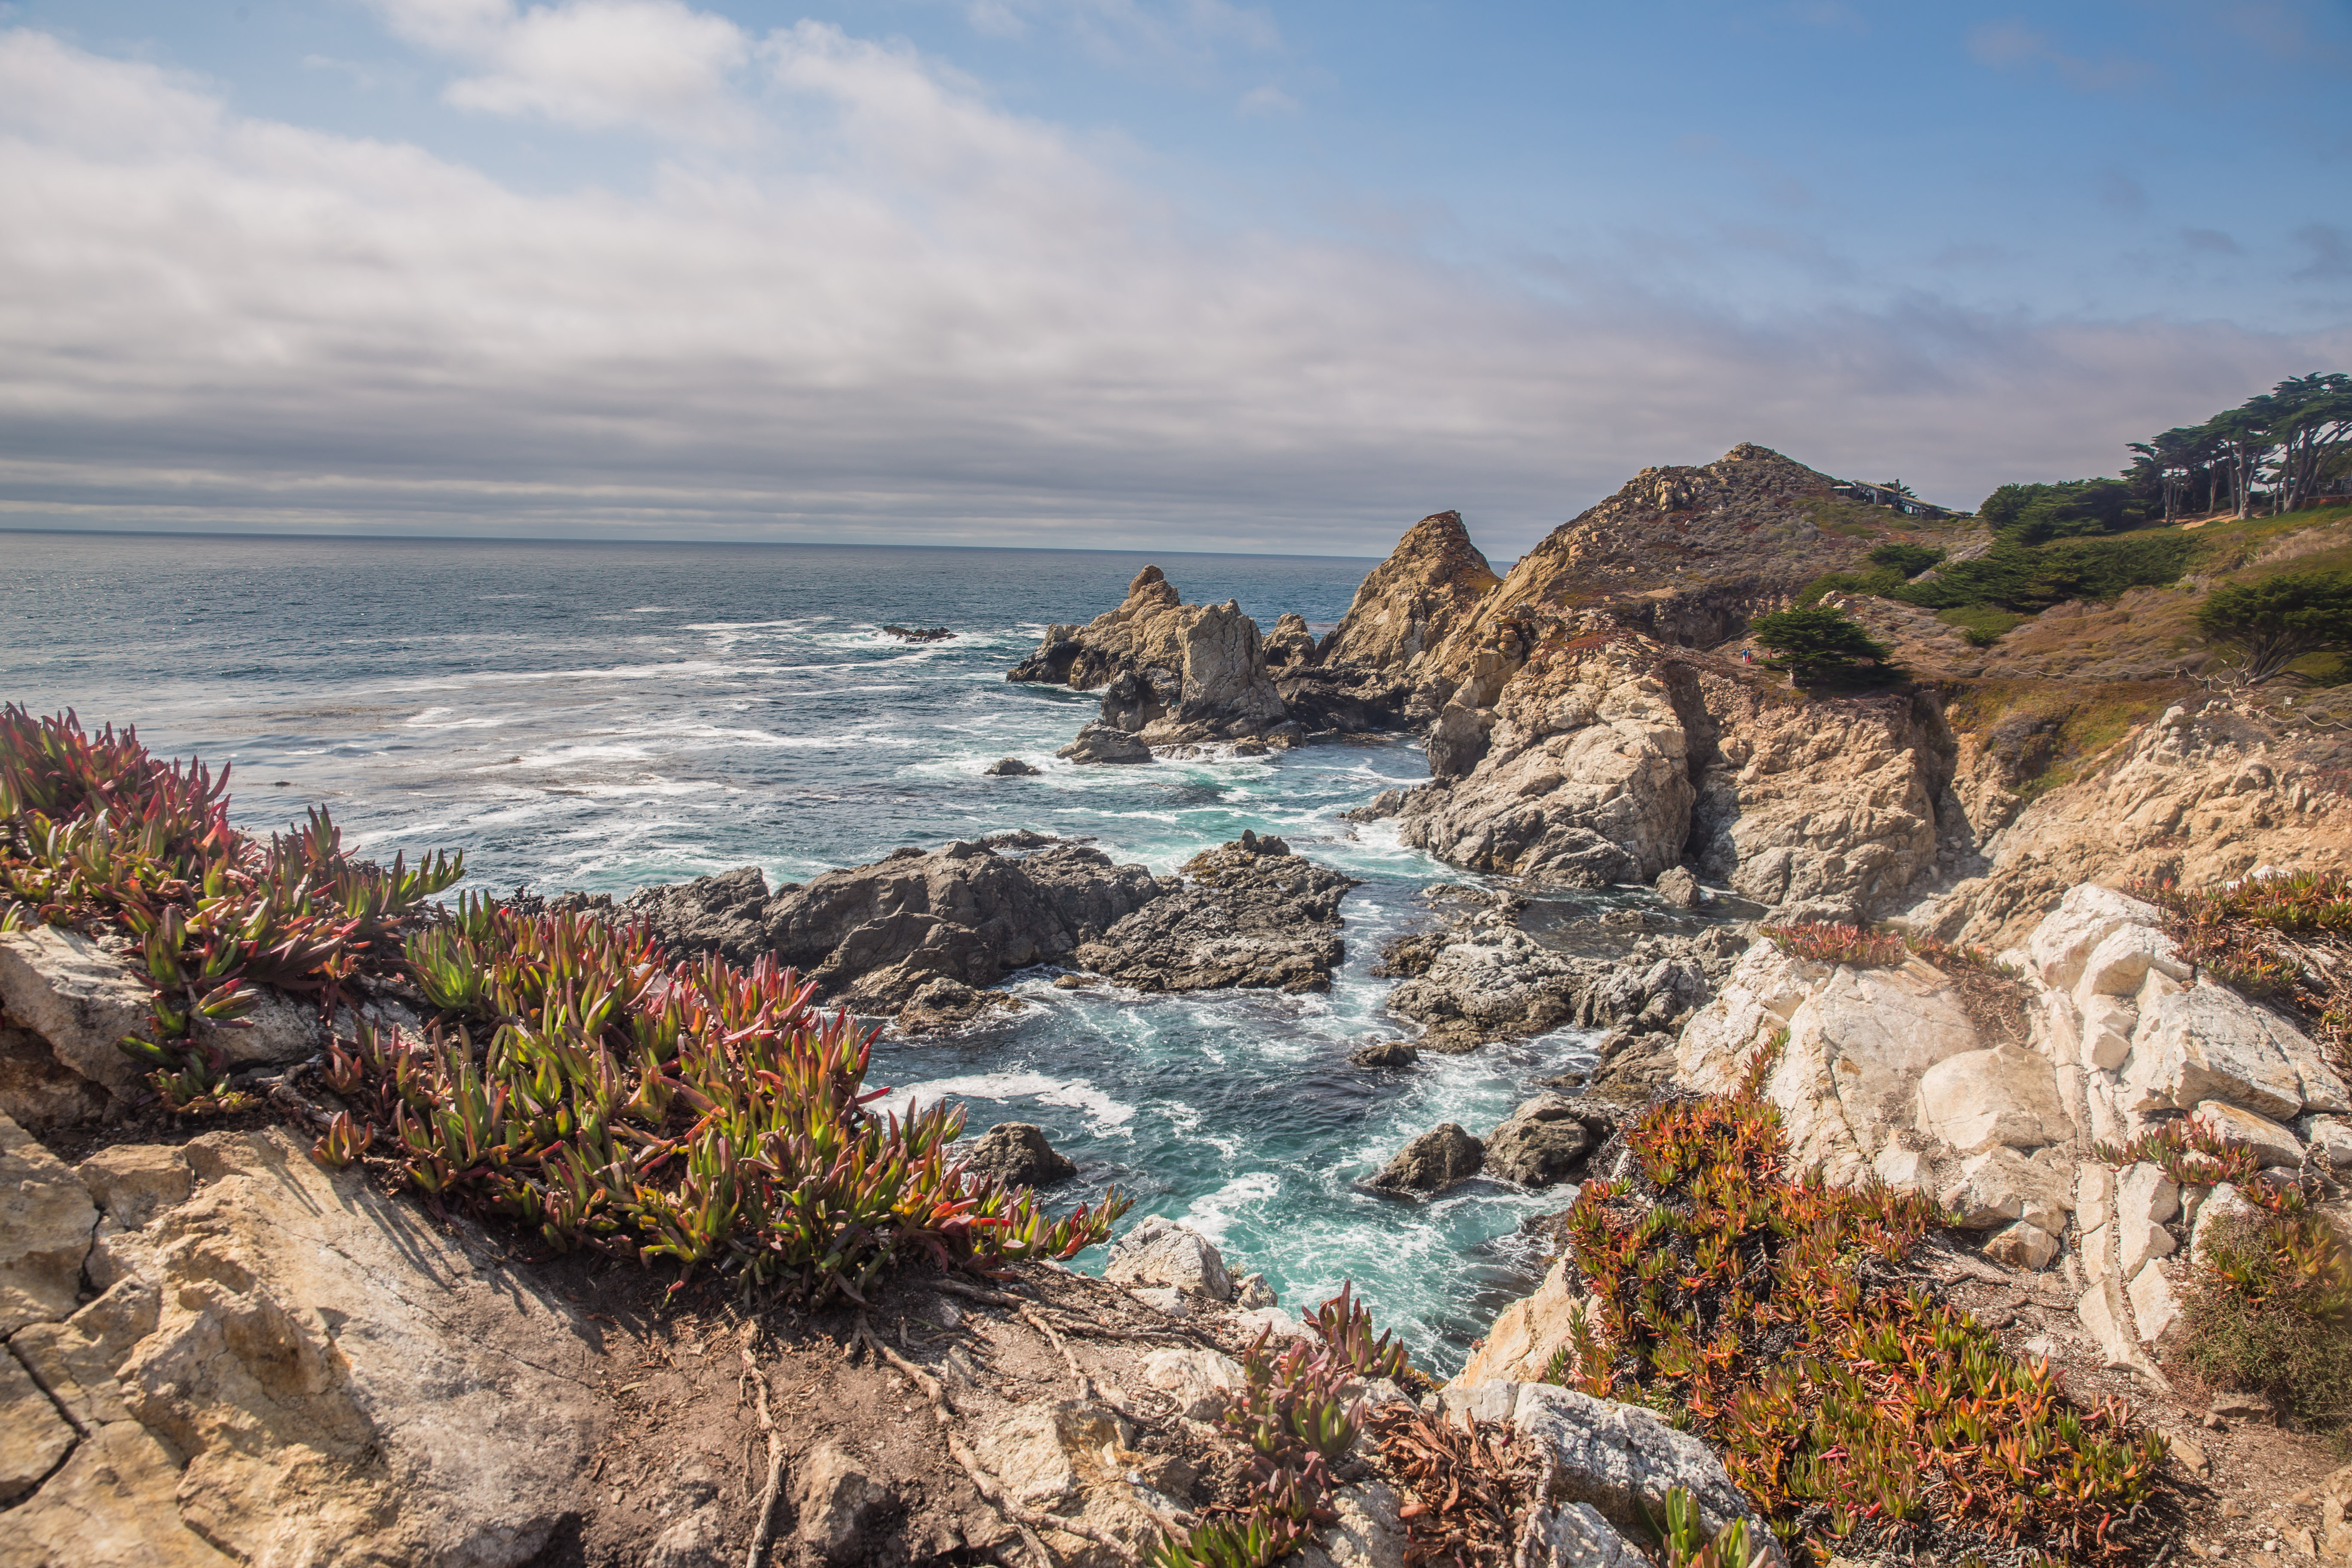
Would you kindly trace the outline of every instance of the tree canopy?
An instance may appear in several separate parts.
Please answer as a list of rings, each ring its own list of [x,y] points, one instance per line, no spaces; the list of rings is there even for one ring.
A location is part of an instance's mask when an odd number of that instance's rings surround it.
[[[1788,673],[1800,684],[1838,682],[1855,683],[1893,679],[1902,673],[1891,664],[1891,649],[1874,640],[1859,624],[1835,607],[1817,605],[1757,616],[1749,627],[1751,638],[1775,655],[1766,660],[1768,668]]]
[[[2284,574],[2253,583],[2214,588],[2198,611],[2198,629],[2210,641],[2237,652],[2245,661],[2239,674],[2247,685],[2261,685],[2287,672],[2287,667],[2308,653],[2352,651],[2352,574],[2322,572]]]

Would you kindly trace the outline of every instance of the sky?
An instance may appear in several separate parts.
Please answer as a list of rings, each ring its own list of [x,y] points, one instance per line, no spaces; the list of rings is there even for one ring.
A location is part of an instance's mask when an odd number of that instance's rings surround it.
[[[1507,560],[1647,466],[1706,462],[1754,440],[1843,479],[1901,479],[1929,500],[1971,507],[1997,484],[2116,471],[2128,441],[2210,416],[2288,375],[2352,367],[2352,0],[2073,0],[2063,5],[1660,0],[1643,5],[1195,0],[26,0],[0,5],[0,527],[1084,546],[1379,555],[1419,516],[1458,508],[1488,554]]]

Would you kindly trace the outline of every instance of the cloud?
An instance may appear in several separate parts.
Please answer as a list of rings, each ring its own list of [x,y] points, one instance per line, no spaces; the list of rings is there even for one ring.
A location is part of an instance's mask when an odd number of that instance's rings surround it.
[[[1283,44],[1279,27],[1266,10],[1218,0],[968,0],[965,15],[974,29],[989,36],[1019,38],[1039,26],[1066,31],[1098,60],[1127,68],[1172,68],[1190,75],[1199,72],[1229,48],[1257,55],[1279,49]]]
[[[2111,91],[2145,85],[2161,74],[2152,63],[2113,54],[2095,59],[2071,55],[2055,47],[2044,34],[2016,19],[1981,24],[1968,34],[1968,52],[1980,64],[2002,69],[2026,69],[2040,66],[2051,67],[2070,87],[2082,91]]]
[[[2101,205],[2116,216],[2131,217],[2144,216],[2149,208],[2149,199],[2145,188],[2136,180],[2117,170],[2108,168],[2096,176],[2095,186]]]
[[[1300,105],[1293,97],[1271,83],[1261,85],[1242,95],[1236,104],[1236,112],[1251,118],[1292,115],[1300,112]]]
[[[443,97],[456,107],[503,115],[534,117],[581,129],[637,128],[695,141],[734,142],[750,135],[754,120],[737,91],[736,76],[751,59],[751,41],[731,20],[692,9],[677,0],[572,0],[520,9],[509,0],[373,0],[396,35],[484,69],[449,83]]]
[[[1712,304],[1632,262],[1565,263],[1538,285],[1429,260],[1427,247],[1209,225],[1124,177],[1060,127],[1006,112],[925,56],[808,22],[754,39],[730,79],[761,134],[661,166],[645,190],[520,190],[425,149],[235,115],[205,84],[18,29],[0,41],[0,516],[19,523],[1108,545],[1181,540],[1189,547],[1380,553],[1414,517],[1462,506],[1488,550],[1508,555],[1649,463],[1705,461],[1753,438],[1834,473],[1899,472],[1931,498],[1969,503],[2002,479],[2112,468],[2122,443],[2352,351],[2352,333],[2271,335],[2218,323],[2060,321],[1958,309],[1927,297],[1766,317]],[[419,36],[478,38],[524,16],[505,5],[446,4],[410,18]],[[462,43],[457,69],[485,74],[483,45]]]
[[[2299,227],[2292,237],[2294,243],[2310,252],[2311,261],[2291,275],[2298,280],[2321,281],[2352,277],[2352,235],[2333,226],[2315,223]]]
[[[2225,232],[2207,227],[2183,227],[2179,235],[2183,247],[2192,254],[2205,256],[2235,256],[2243,254],[2242,248],[2233,237]]]

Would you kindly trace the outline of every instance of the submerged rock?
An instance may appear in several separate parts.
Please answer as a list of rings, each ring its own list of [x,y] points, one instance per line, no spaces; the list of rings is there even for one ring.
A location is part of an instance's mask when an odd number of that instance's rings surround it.
[[[1290,852],[1282,839],[1245,834],[1244,838],[1197,856],[1183,868],[1183,879],[1077,950],[1076,962],[1118,984],[1148,991],[1187,991],[1232,985],[1292,992],[1325,991],[1344,956],[1339,904],[1357,880]]]
[[[1478,1173],[1485,1159],[1483,1143],[1457,1123],[1447,1122],[1414,1139],[1364,1185],[1376,1192],[1407,1195],[1431,1195]]]
[[[1410,1041],[1397,1040],[1364,1046],[1350,1053],[1349,1058],[1351,1064],[1364,1068],[1379,1069],[1399,1068],[1412,1065],[1418,1060],[1421,1053],[1418,1047]]]
[[[1008,1184],[1035,1187],[1050,1184],[1076,1174],[1076,1165],[1052,1147],[1041,1130],[1032,1123],[1000,1123],[961,1150],[961,1161],[976,1173],[995,1177]]]
[[[884,634],[904,641],[919,643],[927,643],[952,638],[956,634],[947,627],[911,628],[893,624],[885,626],[881,628]]]

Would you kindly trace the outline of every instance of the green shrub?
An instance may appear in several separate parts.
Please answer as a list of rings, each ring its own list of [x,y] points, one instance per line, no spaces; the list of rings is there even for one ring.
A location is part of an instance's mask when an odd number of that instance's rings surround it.
[[[2131,587],[2162,585],[2177,582],[2200,551],[2195,537],[2172,531],[2119,537],[2065,540],[2035,547],[2005,537],[1982,557],[1943,564],[1931,580],[1901,584],[1885,596],[1937,610],[1983,605],[2031,616],[2057,603],[2072,600],[2112,600]]]
[[[2021,544],[2033,545],[2051,540],[2119,532],[2147,521],[2147,509],[2126,483],[2116,479],[2095,479],[2050,484],[2010,484],[2000,487],[1979,508],[1978,517],[1991,528]]]
[[[1766,661],[1769,668],[1788,673],[1799,683],[1864,683],[1897,679],[1901,673],[1888,662],[1892,653],[1842,611],[1817,605],[1759,616],[1750,624],[1750,637],[1775,655]]]
[[[2004,635],[2031,617],[1988,605],[1978,605],[1948,608],[1938,613],[1937,619],[1958,629],[1964,640],[1971,646],[1980,647],[1992,646]]]
[[[2260,685],[2287,671],[2289,666],[2308,654],[2352,650],[2352,574],[2338,572],[2286,573],[2254,583],[2227,584],[2215,588],[2197,610],[2198,630],[2210,641],[2234,651],[2243,660],[2239,672],[2249,685]]]
[[[2187,1358],[2203,1378],[2216,1386],[2261,1392],[2296,1426],[2352,1438],[2352,1271],[2343,1245],[2326,1220],[2307,1214],[2259,1211],[2219,1219],[2208,1231],[2183,1309]]]
[[[1944,560],[1948,553],[1945,550],[1907,542],[1895,542],[1880,545],[1869,552],[1867,559],[1875,565],[1895,571],[1904,580],[1914,578]]]

